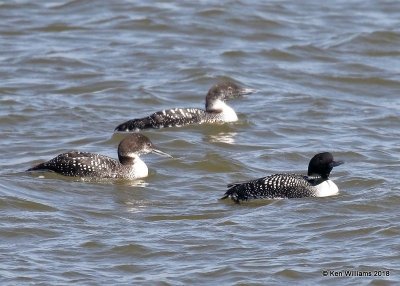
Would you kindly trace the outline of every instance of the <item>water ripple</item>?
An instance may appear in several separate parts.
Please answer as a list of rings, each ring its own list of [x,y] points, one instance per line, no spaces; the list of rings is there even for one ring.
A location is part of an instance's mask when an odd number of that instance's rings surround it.
[[[1,84],[0,88],[1,164],[0,202],[2,239],[1,284],[222,284],[362,284],[377,285],[398,283],[398,252],[399,158],[399,48],[400,43],[398,5],[395,1],[368,2],[339,0],[332,2],[256,1],[250,5],[242,1],[158,2],[131,1],[102,2],[67,0],[55,2],[9,1],[0,4]],[[144,131],[158,147],[173,155],[174,159],[144,156],[151,175],[139,181],[84,180],[52,174],[28,174],[24,171],[34,164],[69,150],[90,151],[116,157],[116,148],[124,134],[112,134],[116,125],[129,119],[146,116],[156,111],[173,107],[204,107],[204,99],[210,86],[221,79],[232,79],[260,91],[245,98],[229,101],[240,119],[237,123],[218,126],[193,126]],[[346,163],[333,171],[331,177],[341,189],[336,197],[290,200],[259,200],[238,205],[228,200],[219,200],[230,182],[253,179],[279,172],[307,172],[308,159],[319,151],[329,151]],[[389,277],[324,277],[321,273],[325,270],[390,270]]]

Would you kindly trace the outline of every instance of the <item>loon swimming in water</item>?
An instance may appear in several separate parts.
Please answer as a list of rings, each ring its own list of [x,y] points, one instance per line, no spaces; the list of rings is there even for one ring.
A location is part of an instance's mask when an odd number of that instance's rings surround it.
[[[341,161],[334,161],[332,154],[327,152],[317,154],[310,160],[308,168],[308,175],[292,174],[277,174],[246,182],[229,184],[228,187],[229,188],[222,199],[230,198],[237,203],[253,199],[299,198],[306,197],[322,197],[334,195],[339,192],[338,188],[334,182],[329,179],[329,175],[333,167],[339,166],[345,162]]]
[[[127,121],[119,125],[115,129],[115,131],[122,132],[138,131],[140,130],[152,128],[158,129],[168,127],[179,127],[191,124],[216,123],[233,122],[239,120],[234,110],[224,102],[227,100],[239,97],[248,94],[253,93],[257,90],[248,88],[244,88],[231,81],[224,81],[213,85],[207,93],[205,106],[206,110],[195,108],[177,108],[159,111],[147,117]]]
[[[119,143],[118,150],[118,155],[119,161],[103,155],[85,152],[73,151],[61,154],[54,158],[46,162],[42,163],[27,170],[32,171],[40,170],[45,171],[52,171],[66,176],[79,177],[104,178],[134,179],[148,177],[148,169],[145,163],[140,159],[139,155],[152,152],[173,158],[168,154],[156,149],[148,138],[141,134],[130,134]]]

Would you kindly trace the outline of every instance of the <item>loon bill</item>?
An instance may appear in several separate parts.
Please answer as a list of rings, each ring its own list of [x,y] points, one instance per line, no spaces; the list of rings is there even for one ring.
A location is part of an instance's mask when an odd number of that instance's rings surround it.
[[[238,120],[236,113],[231,107],[226,104],[227,100],[240,97],[240,96],[256,92],[256,89],[245,88],[241,87],[237,84],[231,81],[223,81],[212,86],[208,92],[206,97],[205,110],[196,108],[176,108],[159,111],[154,113],[147,117],[127,121],[119,125],[115,128],[115,132],[129,132],[152,128],[157,129],[171,127],[179,127],[192,124],[215,123],[233,122]]]

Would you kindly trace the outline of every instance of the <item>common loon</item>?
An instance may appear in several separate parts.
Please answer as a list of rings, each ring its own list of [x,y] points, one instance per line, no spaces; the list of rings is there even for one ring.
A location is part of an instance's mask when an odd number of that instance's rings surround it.
[[[26,171],[37,171],[35,170],[52,171],[67,176],[80,177],[103,178],[136,179],[148,176],[148,169],[145,163],[140,159],[139,155],[151,152],[170,157],[170,155],[154,148],[152,143],[145,135],[135,133],[128,136],[121,141],[118,147],[118,155],[119,161],[103,155],[93,153],[74,151],[61,154],[54,158],[46,162],[36,165]]]
[[[239,120],[234,110],[224,102],[227,100],[239,97],[248,94],[253,93],[257,90],[248,88],[244,88],[231,81],[227,80],[216,84],[211,87],[206,97],[205,110],[194,108],[177,108],[164,110],[154,113],[147,117],[127,121],[119,125],[115,129],[115,131],[122,132],[138,131],[140,130],[152,128],[158,129],[168,127],[179,127],[191,124],[215,123],[233,122]]]
[[[322,197],[334,195],[339,192],[338,188],[334,182],[329,179],[329,175],[333,167],[339,166],[345,162],[341,161],[334,161],[332,154],[327,152],[317,154],[310,160],[308,168],[308,175],[294,174],[276,174],[258,179],[240,183],[229,184],[228,187],[229,188],[222,199],[230,198],[237,203],[253,199],[299,198],[304,197]]]

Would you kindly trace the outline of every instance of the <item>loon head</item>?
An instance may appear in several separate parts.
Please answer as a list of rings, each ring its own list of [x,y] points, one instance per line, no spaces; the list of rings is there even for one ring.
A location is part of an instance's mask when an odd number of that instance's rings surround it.
[[[308,168],[308,176],[311,176],[316,175],[320,176],[324,179],[328,179],[329,175],[333,168],[334,167],[338,166],[344,163],[343,161],[334,161],[333,156],[330,152],[324,152],[322,153],[317,154],[310,160]]]
[[[165,156],[173,158],[172,156],[166,153],[155,148],[151,141],[147,137],[139,133],[135,133],[128,136],[121,141],[118,147],[118,155],[119,161],[123,164],[130,162],[140,155],[150,153],[150,152]]]
[[[237,98],[244,95],[251,94],[257,91],[254,89],[241,87],[237,84],[231,81],[222,81],[212,86],[209,90],[206,97],[206,107],[205,105],[207,111],[218,111],[216,106],[218,106],[218,102],[223,102],[230,99]]]

